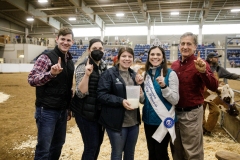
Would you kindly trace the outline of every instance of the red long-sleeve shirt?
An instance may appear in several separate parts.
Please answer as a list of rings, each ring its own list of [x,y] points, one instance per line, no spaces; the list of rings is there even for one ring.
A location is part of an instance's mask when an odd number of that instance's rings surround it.
[[[195,67],[194,61],[198,58],[193,55],[192,55],[186,59],[182,62],[181,63],[181,60],[174,61],[171,67],[175,72],[176,72],[179,79],[179,92],[180,98],[178,103],[175,107],[182,107],[182,108],[194,106],[201,104],[204,102],[203,91],[204,93],[204,89],[205,85],[209,90],[216,91],[218,87],[218,82],[211,71],[210,67],[206,62],[206,72],[204,73],[200,73]]]

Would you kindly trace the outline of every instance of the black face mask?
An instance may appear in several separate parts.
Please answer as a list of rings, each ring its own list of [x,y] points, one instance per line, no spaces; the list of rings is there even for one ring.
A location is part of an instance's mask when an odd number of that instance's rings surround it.
[[[104,53],[102,51],[98,50],[94,50],[91,52],[91,56],[93,60],[98,61],[102,59]]]

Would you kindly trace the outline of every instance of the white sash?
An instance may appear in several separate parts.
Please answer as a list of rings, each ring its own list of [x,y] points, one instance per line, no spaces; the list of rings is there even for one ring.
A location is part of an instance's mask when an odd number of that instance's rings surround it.
[[[155,132],[152,136],[152,138],[153,138],[160,143],[162,143],[161,142],[167,133],[168,132],[170,133],[172,141],[173,144],[175,139],[176,138],[174,120],[175,116],[175,107],[172,107],[169,112],[158,96],[155,91],[153,84],[149,75],[147,74],[144,84],[145,84],[145,87],[144,87],[146,95],[153,108],[162,121],[162,122]]]

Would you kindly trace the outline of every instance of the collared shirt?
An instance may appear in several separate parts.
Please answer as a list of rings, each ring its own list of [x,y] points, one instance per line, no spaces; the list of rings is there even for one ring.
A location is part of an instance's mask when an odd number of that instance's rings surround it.
[[[216,91],[218,87],[218,82],[211,71],[210,67],[206,61],[206,72],[204,73],[200,73],[195,67],[194,60],[198,59],[193,55],[192,55],[186,59],[182,62],[181,61],[181,60],[174,61],[171,67],[176,73],[179,79],[179,92],[180,98],[178,104],[175,106],[184,108],[185,107],[190,107],[198,105],[203,103],[204,99],[203,94],[205,85],[209,90]]]
[[[51,75],[50,71],[51,65],[52,67],[51,61],[47,55],[43,54],[42,55],[38,57],[37,61],[35,63],[33,68],[30,73],[28,77],[28,81],[31,86],[40,86],[44,85],[51,80],[51,79],[55,77]]]
[[[53,78],[57,76],[50,75],[52,74],[50,72],[52,64],[51,61],[47,55],[43,54],[39,56],[35,63],[33,68],[28,76],[28,81],[30,85],[36,87],[36,86],[40,86],[44,85],[48,82]],[[69,52],[67,55],[66,53],[65,56],[65,61],[71,57],[68,54],[70,54]]]

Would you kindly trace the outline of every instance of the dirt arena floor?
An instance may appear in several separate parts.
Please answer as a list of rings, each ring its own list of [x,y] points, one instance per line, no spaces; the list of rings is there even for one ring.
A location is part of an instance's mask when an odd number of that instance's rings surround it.
[[[37,133],[34,115],[35,88],[30,86],[27,82],[27,77],[28,73],[12,73],[7,74],[0,74],[0,102],[6,98],[7,100],[1,103],[0,104],[0,160],[28,160],[33,159],[34,151],[36,143],[36,133]],[[213,132],[213,137],[204,136],[204,160],[212,160],[216,159],[214,154],[218,151],[223,150],[231,151],[240,154],[240,144],[235,142],[218,125]],[[67,139],[62,151],[61,160],[76,160],[81,158],[83,146],[79,130],[76,126],[74,118],[68,123]],[[140,132],[136,148],[135,160],[147,160],[147,151],[146,142],[143,129],[143,125],[141,125]],[[111,150],[107,136],[105,133],[104,141],[102,145],[98,160],[109,160]],[[228,82],[231,88],[240,90],[240,81],[229,80]],[[236,95],[235,101],[240,100],[240,94]],[[9,97],[4,97],[9,94]],[[7,94],[4,96],[2,93]]]

